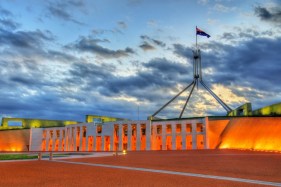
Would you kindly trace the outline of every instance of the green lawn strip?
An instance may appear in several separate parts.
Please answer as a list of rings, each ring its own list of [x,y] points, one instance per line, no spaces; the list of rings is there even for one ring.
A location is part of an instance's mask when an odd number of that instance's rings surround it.
[[[57,157],[69,157],[71,155],[67,154],[55,154],[52,156]]]
[[[34,159],[39,157],[36,155],[19,154],[1,154],[0,156],[0,160],[12,160],[27,159]]]

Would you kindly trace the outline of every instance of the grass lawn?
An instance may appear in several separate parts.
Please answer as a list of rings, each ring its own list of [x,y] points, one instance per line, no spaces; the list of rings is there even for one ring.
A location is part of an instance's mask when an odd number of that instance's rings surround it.
[[[18,154],[0,154],[0,160],[11,160],[26,159],[34,159],[39,157],[36,155],[19,154]]]

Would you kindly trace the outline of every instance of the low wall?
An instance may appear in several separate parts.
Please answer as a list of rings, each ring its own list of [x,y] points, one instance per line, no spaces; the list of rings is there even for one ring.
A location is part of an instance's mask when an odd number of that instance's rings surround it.
[[[20,130],[4,130],[0,131],[0,151],[28,151],[29,147],[30,133],[30,129],[24,129]]]
[[[223,120],[209,120],[208,125],[208,141],[209,149],[216,149],[219,144],[221,140],[221,135],[224,130],[229,122],[228,118]]]
[[[243,117],[241,118],[232,118],[221,136],[221,143],[218,147],[222,149],[226,148],[231,149],[243,149],[256,150],[277,151],[281,151],[281,117]]]

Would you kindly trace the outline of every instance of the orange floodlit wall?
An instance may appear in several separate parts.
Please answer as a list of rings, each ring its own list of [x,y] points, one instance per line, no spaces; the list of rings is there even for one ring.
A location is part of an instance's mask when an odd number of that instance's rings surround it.
[[[141,150],[146,150],[146,127],[144,123],[142,126],[141,124]]]
[[[101,151],[102,149],[102,137],[101,136],[97,136],[96,139],[96,151]]]
[[[93,151],[93,142],[94,144],[93,140],[93,136],[89,136],[88,139],[88,149],[89,151]]]
[[[172,150],[172,136],[166,136],[166,149],[168,150]]]
[[[110,151],[110,136],[105,136],[105,142],[104,146],[105,146],[104,150],[106,151]]]
[[[176,150],[182,150],[182,137],[180,136],[176,136]]]
[[[197,142],[196,148],[199,149],[204,149],[204,143],[203,145],[204,140],[204,136],[202,135],[197,135],[196,140],[197,138],[196,144]]]
[[[192,136],[190,135],[188,136],[186,136],[186,149],[192,149]]]
[[[119,133],[118,135],[119,130],[119,126],[118,125],[114,125],[114,131],[113,138],[114,140],[113,151],[117,151],[119,146]]]
[[[28,151],[29,147],[30,131],[29,129],[26,129],[22,130],[6,130],[0,131],[0,151]]]
[[[281,117],[252,117],[250,118],[233,118],[228,125],[222,135],[221,143],[218,148],[239,149],[262,150],[281,151]]]
[[[155,143],[154,147],[155,146],[154,150],[162,150],[162,136],[156,136],[156,139],[154,145]]]
[[[131,143],[131,147],[132,145],[131,150],[136,150],[136,138],[137,136],[136,125],[132,125],[132,130]]]
[[[227,120],[223,119],[225,120],[209,120],[208,125],[208,141],[209,147],[210,149],[214,149],[219,145],[220,141],[220,137],[223,131],[229,122],[228,118]]]

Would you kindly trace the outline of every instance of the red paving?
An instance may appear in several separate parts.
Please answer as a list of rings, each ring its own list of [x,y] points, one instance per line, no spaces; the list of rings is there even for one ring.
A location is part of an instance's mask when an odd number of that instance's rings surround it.
[[[29,161],[27,162],[0,162],[0,186],[19,186],[23,187],[28,186],[259,186],[254,184],[202,178],[172,175],[168,174],[154,173],[139,171],[98,167],[46,161]],[[122,156],[103,157],[72,159],[67,159],[67,161],[82,162],[135,167],[147,168],[194,173],[242,178],[276,182],[281,182],[281,154],[277,154],[258,152],[235,151],[225,150],[203,150],[199,151],[160,151],[138,152],[130,152],[126,155]]]

